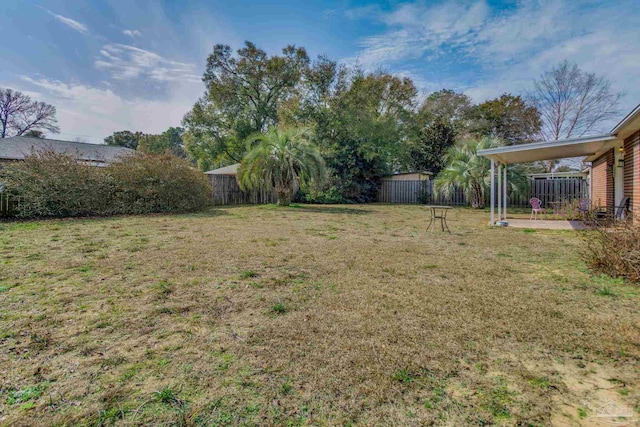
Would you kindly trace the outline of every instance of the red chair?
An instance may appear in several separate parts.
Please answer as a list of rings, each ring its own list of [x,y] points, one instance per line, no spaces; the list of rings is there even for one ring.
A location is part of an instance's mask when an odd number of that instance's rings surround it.
[[[540,206],[542,206],[542,202],[539,198],[535,197],[534,197],[529,200],[529,202],[532,207],[532,211],[530,219],[537,220],[538,213],[545,213],[545,209]]]

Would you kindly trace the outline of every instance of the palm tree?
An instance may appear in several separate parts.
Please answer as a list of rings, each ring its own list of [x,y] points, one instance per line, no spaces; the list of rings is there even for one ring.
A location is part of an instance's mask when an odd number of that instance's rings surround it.
[[[308,142],[306,130],[291,128],[278,129],[274,127],[265,134],[258,134],[248,138],[247,143],[251,148],[243,159],[238,171],[238,183],[243,190],[254,189],[275,190],[277,195],[277,203],[281,206],[289,206],[294,192],[300,184],[313,180],[319,185],[324,181],[326,174],[324,160],[314,146]]]
[[[445,157],[446,166],[439,174],[435,181],[435,188],[437,192],[448,197],[456,188],[460,188],[464,191],[466,198],[471,201],[472,208],[485,208],[485,195],[490,186],[490,160],[477,155],[477,151],[502,145],[499,139],[489,137],[478,139],[471,139],[463,141],[449,148]],[[518,192],[523,188],[524,178],[521,168],[511,166],[508,170],[508,183],[512,192]]]

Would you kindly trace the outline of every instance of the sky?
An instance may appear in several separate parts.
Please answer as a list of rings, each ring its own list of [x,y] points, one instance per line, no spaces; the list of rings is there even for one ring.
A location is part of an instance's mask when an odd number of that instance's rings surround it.
[[[56,138],[99,143],[113,131],[126,130],[158,133],[178,124],[205,90],[201,78],[207,58],[216,43],[224,43],[238,50],[247,39],[273,55],[289,44],[305,47],[311,56],[326,55],[345,64],[356,64],[369,71],[381,70],[412,78],[424,94],[445,88],[466,92],[477,103],[506,93],[521,94],[530,88],[532,80],[565,58],[576,63],[584,70],[608,77],[615,91],[625,92],[620,118],[640,102],[640,11],[636,0],[605,1],[575,0],[363,2],[346,0],[315,1],[119,0],[2,0],[3,12],[0,16],[0,54],[3,59],[0,69],[0,87],[9,87],[56,106],[61,133]]]

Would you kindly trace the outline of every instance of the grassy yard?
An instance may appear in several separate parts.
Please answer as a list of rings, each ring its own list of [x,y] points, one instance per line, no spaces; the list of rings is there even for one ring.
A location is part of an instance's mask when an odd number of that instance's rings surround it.
[[[579,233],[488,228],[488,213],[462,209],[452,211],[449,224],[454,234],[424,233],[427,212],[419,206],[298,206],[286,209],[269,206],[218,208],[205,214],[50,221],[0,224],[0,425],[398,425],[588,425],[598,403],[610,399],[635,411],[640,410],[639,289],[611,279],[590,277],[579,258]]]

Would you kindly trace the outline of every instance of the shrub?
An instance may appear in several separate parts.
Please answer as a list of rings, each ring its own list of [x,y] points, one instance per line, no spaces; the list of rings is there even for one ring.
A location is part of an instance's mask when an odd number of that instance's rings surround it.
[[[295,201],[304,203],[327,204],[340,204],[348,202],[342,197],[335,185],[323,190],[319,190],[306,186],[301,187],[296,196]]]
[[[22,162],[15,162],[6,165],[2,171],[2,181],[6,181],[6,191],[14,195],[19,195],[22,200],[17,210],[17,215],[23,217],[60,217],[102,214],[109,204],[107,195],[110,191],[110,182],[99,168],[80,163],[71,156],[50,151],[42,151],[29,156]]]
[[[0,173],[0,181],[5,182],[7,192],[21,198],[16,215],[20,217],[63,217],[97,215],[101,216],[117,214],[138,214],[156,212],[182,212],[195,211],[206,207],[210,199],[210,187],[204,174],[196,170],[186,161],[170,155],[138,154],[124,157],[105,168],[91,166],[78,162],[74,157],[50,151],[33,153],[23,161],[7,164]]]
[[[114,205],[119,213],[132,213],[136,214],[152,212],[185,212],[201,210],[209,203],[211,190],[209,183],[203,173],[195,169],[186,161],[172,155],[138,154],[131,156],[126,156],[106,168],[106,172],[116,184],[116,191],[114,195]]]
[[[633,282],[640,283],[640,224],[629,221],[624,221],[605,228],[600,228],[586,234],[586,244],[582,254],[584,260],[593,271],[613,277],[621,277]]]

